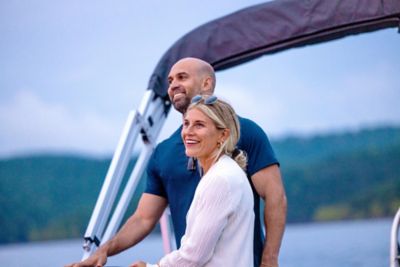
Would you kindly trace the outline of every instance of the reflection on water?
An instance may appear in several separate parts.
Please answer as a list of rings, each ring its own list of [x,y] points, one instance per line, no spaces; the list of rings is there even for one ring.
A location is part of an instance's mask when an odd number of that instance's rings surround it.
[[[389,262],[389,244],[391,219],[383,219],[379,220],[339,222],[291,225],[287,226],[282,246],[280,260],[280,266],[285,267],[318,267],[322,266],[327,267],[348,267],[361,266],[366,267],[387,266]],[[61,240],[63,241],[40,242],[0,246],[0,266],[12,267],[33,266],[49,267],[62,266],[67,263],[80,260],[82,253],[82,240]],[[156,262],[162,254],[162,244],[159,236],[155,235],[149,237],[139,245],[114,257],[109,258],[108,266],[126,266],[139,259],[152,262]]]

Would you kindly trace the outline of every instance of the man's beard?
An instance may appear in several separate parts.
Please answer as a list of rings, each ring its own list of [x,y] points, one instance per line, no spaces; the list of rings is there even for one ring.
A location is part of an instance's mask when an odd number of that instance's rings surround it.
[[[190,99],[186,98],[185,98],[181,100],[176,102],[172,102],[172,103],[174,107],[178,112],[182,113],[182,114],[186,112],[187,109],[190,104]]]

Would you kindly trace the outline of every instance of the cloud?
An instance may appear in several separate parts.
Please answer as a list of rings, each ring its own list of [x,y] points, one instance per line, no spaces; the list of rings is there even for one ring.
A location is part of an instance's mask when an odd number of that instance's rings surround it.
[[[387,64],[376,63],[372,66],[362,68],[349,72],[344,72],[328,81],[322,90],[315,90],[313,96],[310,89],[303,88],[308,98],[312,100],[309,103],[308,112],[304,112],[306,118],[306,122],[310,123],[316,131],[345,128],[357,128],[367,126],[382,124],[399,124],[400,120],[400,112],[397,101],[400,97],[400,92],[397,85],[400,83],[395,66]]]
[[[400,110],[397,103],[400,96],[399,85],[398,66],[383,60],[368,66],[360,67],[350,71],[346,69],[332,70],[330,77],[310,79],[310,70],[295,71],[289,68],[290,77],[279,77],[273,68],[267,71],[268,77],[259,77],[260,82],[254,83],[254,74],[256,69],[266,69],[265,62],[257,62],[252,66],[246,66],[242,69],[236,68],[236,77],[240,77],[239,83],[227,76],[220,79],[216,93],[229,99],[239,114],[248,117],[260,124],[268,134],[274,137],[291,134],[310,134],[333,131],[357,129],[361,127],[368,127],[376,125],[395,124],[400,125]]]
[[[18,154],[36,151],[68,151],[76,153],[104,154],[110,153],[114,150],[123,126],[122,123],[89,111],[83,112],[75,112],[68,109],[64,104],[47,102],[42,99],[30,91],[24,90],[16,93],[12,99],[0,106],[0,123],[1,127],[0,136],[0,155],[7,155]]]
[[[261,90],[255,90],[258,92],[254,92],[254,87],[253,92],[244,86],[239,84],[232,84],[221,82],[215,94],[226,100],[233,106],[237,114],[244,117],[252,119],[265,129],[264,130],[268,133],[277,133],[278,129],[281,127],[279,118],[284,111],[285,110],[284,103],[278,99],[273,95],[269,95]]]

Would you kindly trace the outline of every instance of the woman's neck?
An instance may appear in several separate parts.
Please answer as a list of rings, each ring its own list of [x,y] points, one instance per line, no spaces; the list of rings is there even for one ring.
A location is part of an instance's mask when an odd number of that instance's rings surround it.
[[[207,171],[211,168],[214,163],[218,161],[218,160],[222,155],[222,154],[217,157],[215,157],[199,158],[198,157],[199,163],[203,171],[203,175],[207,173]]]

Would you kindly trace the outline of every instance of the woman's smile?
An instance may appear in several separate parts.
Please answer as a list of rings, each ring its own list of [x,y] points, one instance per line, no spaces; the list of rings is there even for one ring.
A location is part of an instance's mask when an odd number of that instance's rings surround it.
[[[182,138],[184,142],[186,155],[190,157],[194,157],[198,158],[204,169],[214,161],[218,147],[218,144],[223,135],[223,131],[217,128],[214,123],[209,117],[204,114],[199,110],[194,108],[188,111],[185,116],[184,119],[182,131]]]

